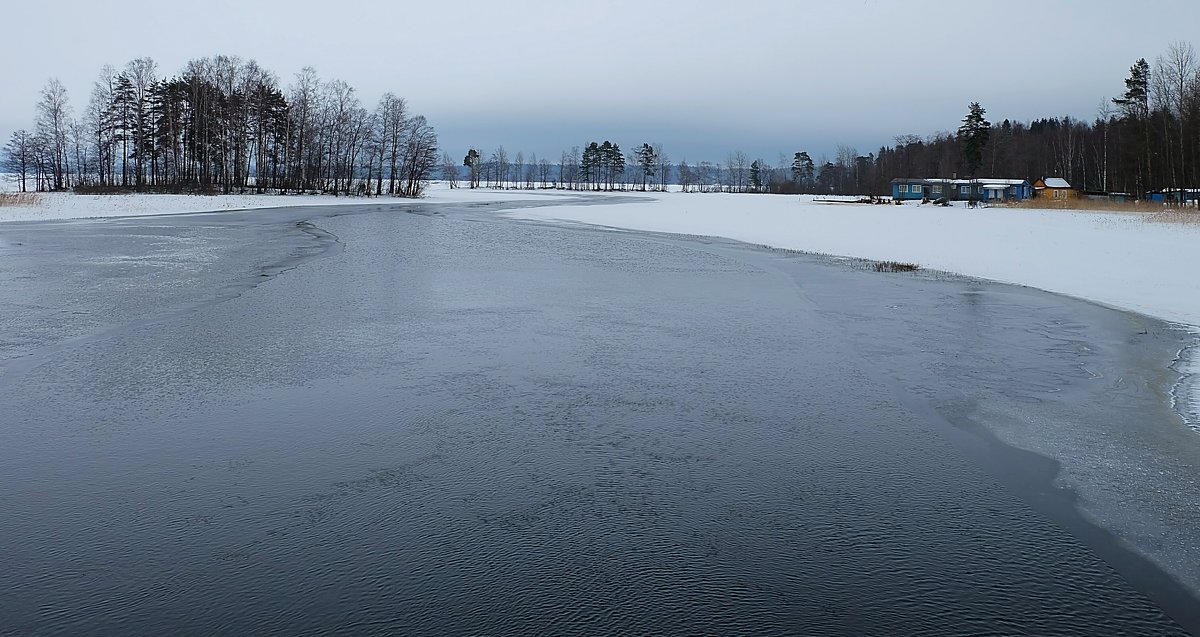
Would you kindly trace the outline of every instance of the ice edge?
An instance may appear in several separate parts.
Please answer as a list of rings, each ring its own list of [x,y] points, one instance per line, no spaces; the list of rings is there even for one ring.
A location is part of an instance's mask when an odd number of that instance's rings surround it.
[[[1170,367],[1181,376],[1170,391],[1172,409],[1179,414],[1186,426],[1200,435],[1200,330],[1192,327],[1187,330],[1193,342],[1180,349]]]

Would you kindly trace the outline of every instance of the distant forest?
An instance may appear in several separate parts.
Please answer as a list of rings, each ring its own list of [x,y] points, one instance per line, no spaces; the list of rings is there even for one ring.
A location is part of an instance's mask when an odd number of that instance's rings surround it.
[[[834,157],[813,158],[806,150],[779,155],[775,159],[752,158],[739,151],[729,152],[723,161],[671,162],[663,146],[646,142],[627,152],[612,142],[592,142],[563,152],[556,162],[506,151],[471,149],[462,163],[468,167],[467,185],[505,188],[538,187],[603,190],[614,189],[661,189],[670,183],[694,191],[888,195],[893,178],[1019,178],[1034,181],[1042,177],[1063,177],[1078,189],[1089,192],[1124,193],[1142,198],[1149,191],[1200,187],[1200,60],[1190,43],[1175,43],[1151,65],[1143,58],[1134,63],[1118,97],[1101,99],[1092,122],[1067,116],[1042,118],[1027,123],[1008,120],[990,123],[981,104],[971,103],[958,129],[927,136],[901,135],[893,143],[865,156],[853,147],[839,146]],[[445,170],[442,177],[456,177]]]
[[[36,189],[233,192],[250,190],[417,196],[435,172],[452,187],[538,188],[654,190],[672,184],[693,191],[887,195],[893,178],[1016,178],[1063,177],[1079,190],[1144,196],[1151,191],[1200,188],[1200,59],[1190,44],[1179,41],[1150,63],[1140,58],[1130,68],[1122,93],[1100,101],[1091,122],[1070,116],[992,123],[983,105],[970,103],[959,128],[926,136],[902,135],[868,155],[842,145],[831,158],[796,149],[769,159],[732,151],[723,160],[673,161],[661,144],[641,143],[626,150],[609,141],[592,141],[548,157],[473,148],[461,160],[439,151],[436,133],[423,116],[410,113],[405,100],[388,92],[373,110],[367,110],[344,81],[321,81],[310,67],[299,72],[285,93],[274,74],[251,61],[225,56],[193,60],[178,75],[160,78],[150,58],[133,59],[123,70],[104,67],[84,111],[75,118],[61,83],[51,79],[42,92],[34,129],[15,132],[0,155],[1,167]]]
[[[94,85],[86,109],[75,117],[63,84],[52,78],[41,92],[34,129],[15,131],[0,155],[3,169],[18,176],[22,189],[104,192],[227,192],[254,190],[419,196],[437,163],[437,135],[424,116],[411,113],[404,99],[387,92],[372,111],[363,106],[352,87],[340,80],[321,81],[310,66],[299,72],[285,95],[275,74],[252,61],[228,55],[190,61],[178,75],[161,77],[152,58],[133,59],[121,71],[106,65]]]

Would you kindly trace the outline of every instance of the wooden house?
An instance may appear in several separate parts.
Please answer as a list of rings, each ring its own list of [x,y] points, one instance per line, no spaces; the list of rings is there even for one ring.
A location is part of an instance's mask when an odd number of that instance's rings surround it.
[[[1077,193],[1065,179],[1054,177],[1048,177],[1037,180],[1033,185],[1037,197],[1057,201],[1066,201],[1076,197]]]

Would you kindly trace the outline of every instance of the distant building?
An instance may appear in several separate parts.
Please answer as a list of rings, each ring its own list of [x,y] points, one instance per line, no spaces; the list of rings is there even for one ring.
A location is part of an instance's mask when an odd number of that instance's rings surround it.
[[[1149,192],[1146,195],[1146,199],[1156,202],[1169,203],[1195,203],[1200,200],[1200,189],[1183,189],[1175,188]]]
[[[892,195],[894,200],[935,200],[943,198],[953,201],[1010,201],[1028,199],[1032,197],[1034,192],[1033,185],[1022,179],[994,179],[990,178],[972,179],[935,179],[900,178],[892,180]]]
[[[1077,192],[1065,179],[1054,177],[1038,179],[1033,185],[1037,197],[1053,200],[1064,201],[1077,197]]]

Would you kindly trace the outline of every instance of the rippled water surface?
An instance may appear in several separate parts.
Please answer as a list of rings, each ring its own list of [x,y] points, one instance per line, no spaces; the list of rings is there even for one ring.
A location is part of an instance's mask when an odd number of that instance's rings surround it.
[[[939,277],[877,274],[855,265],[712,242],[516,223],[479,210],[425,207],[298,210],[118,221],[9,225],[0,244],[0,539],[0,632],[7,634],[506,634],[733,633],[839,635],[999,635],[1184,634],[1198,625],[1194,607],[1198,439],[1169,409],[1170,357],[1181,336],[1144,319],[1028,290]]]

